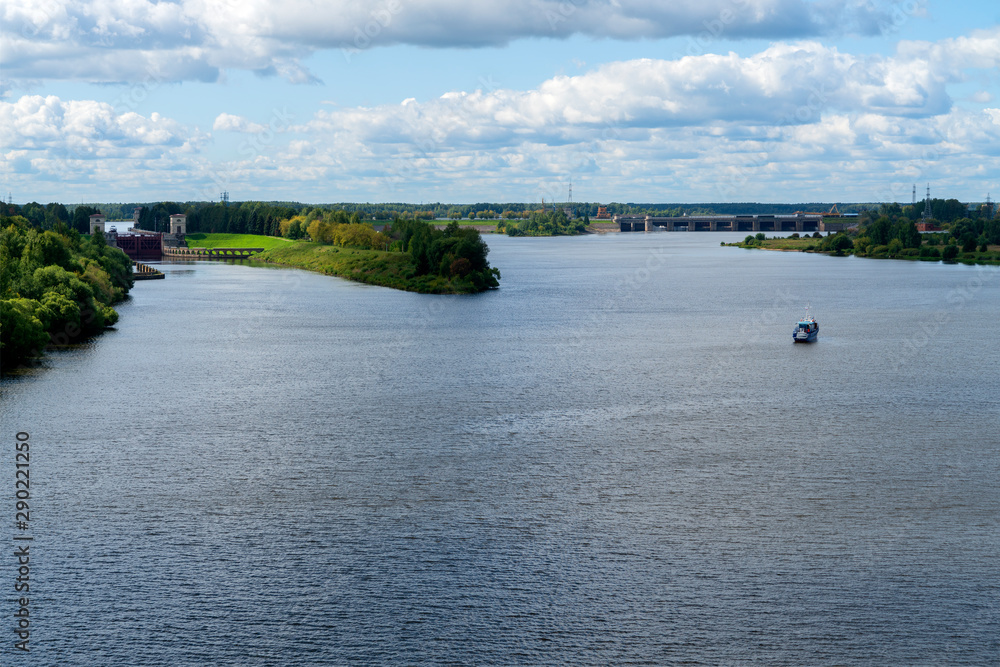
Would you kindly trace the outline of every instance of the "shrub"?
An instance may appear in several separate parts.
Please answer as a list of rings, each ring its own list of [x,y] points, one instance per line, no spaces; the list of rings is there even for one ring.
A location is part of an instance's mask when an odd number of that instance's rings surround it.
[[[766,239],[766,235],[762,232],[758,232],[755,236],[756,240],[761,241],[767,240]]]
[[[946,261],[951,261],[955,259],[959,254],[959,250],[957,246],[953,244],[948,244],[950,245],[945,246],[941,254],[942,259]]]
[[[870,248],[868,254],[869,257],[884,257],[888,256],[889,247],[885,245],[877,245]]]
[[[904,248],[900,253],[901,256],[910,256],[915,257],[920,255],[920,250],[916,248]]]

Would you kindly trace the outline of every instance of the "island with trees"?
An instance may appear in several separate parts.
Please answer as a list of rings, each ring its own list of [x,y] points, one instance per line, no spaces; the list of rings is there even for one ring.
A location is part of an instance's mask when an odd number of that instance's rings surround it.
[[[500,272],[487,261],[488,247],[477,230],[461,226],[454,220],[441,230],[422,220],[398,218],[378,231],[369,223],[362,222],[342,210],[330,211],[316,209],[305,215],[298,215],[280,222],[281,235],[298,242],[276,246],[256,256],[253,261],[302,268],[366,283],[421,293],[454,294],[481,292],[499,287]]]
[[[559,208],[547,212],[541,211],[532,212],[527,218],[520,220],[506,219],[498,224],[498,232],[505,232],[509,236],[544,236],[577,235],[586,233],[586,228],[590,223],[589,216],[571,219],[563,209]]]

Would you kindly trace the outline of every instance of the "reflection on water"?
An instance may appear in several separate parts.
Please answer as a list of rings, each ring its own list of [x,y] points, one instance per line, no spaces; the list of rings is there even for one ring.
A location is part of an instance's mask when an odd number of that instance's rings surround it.
[[[31,430],[35,587],[34,658],[40,664],[138,664],[549,663],[988,663],[996,661],[998,564],[998,355],[993,330],[1000,279],[976,268],[719,248],[726,234],[661,233],[554,239],[488,237],[503,289],[469,298],[406,294],[298,271],[206,262],[160,265],[168,279],[137,284],[116,328],[85,346],[52,354],[39,372],[0,384],[8,432]],[[822,325],[818,343],[794,346],[788,335],[807,302]]]

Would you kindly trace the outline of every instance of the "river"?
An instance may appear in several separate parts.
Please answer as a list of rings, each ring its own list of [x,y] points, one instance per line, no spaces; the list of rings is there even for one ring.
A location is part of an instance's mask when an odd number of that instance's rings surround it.
[[[488,236],[491,263],[502,271],[501,290],[473,296],[420,296],[295,270],[216,262],[162,263],[167,279],[137,283],[116,327],[79,348],[51,353],[36,371],[0,381],[7,453],[2,456],[4,485],[13,488],[14,433],[31,434],[31,661],[38,665],[519,664],[996,664],[1000,659],[1000,417],[996,317],[1000,304],[1000,276],[995,269],[723,248],[729,233],[638,233],[535,239]],[[818,343],[793,345],[791,330],[808,303],[821,325]],[[13,644],[14,559],[4,558],[4,641]]]

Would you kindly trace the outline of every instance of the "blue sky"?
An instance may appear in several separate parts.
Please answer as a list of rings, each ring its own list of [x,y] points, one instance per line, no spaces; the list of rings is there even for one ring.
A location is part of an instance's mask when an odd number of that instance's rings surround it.
[[[240,0],[102,0],[10,0],[0,10],[0,114],[3,191],[20,203],[181,200],[214,200],[226,189],[233,200],[454,202],[562,200],[571,181],[576,201],[706,202],[711,201],[909,201],[913,183],[937,196],[976,201],[1000,194],[1000,7],[995,0],[963,3],[922,0],[514,0],[502,3],[461,3],[450,0],[387,0],[339,2]]]

